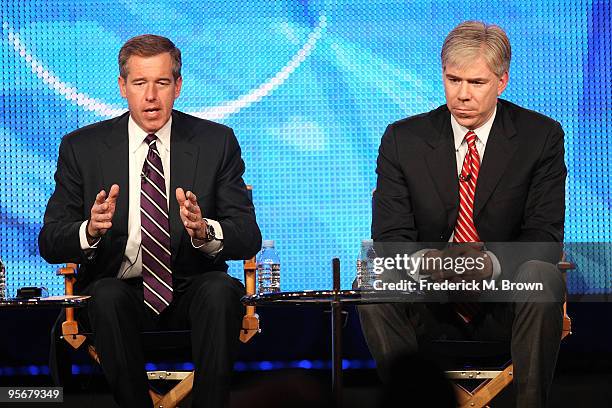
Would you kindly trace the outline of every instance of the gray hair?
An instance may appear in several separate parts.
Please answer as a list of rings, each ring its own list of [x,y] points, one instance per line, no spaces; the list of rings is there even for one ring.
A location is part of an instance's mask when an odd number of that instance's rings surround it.
[[[463,66],[481,56],[484,58],[489,68],[493,72],[499,77],[509,71],[511,56],[511,49],[510,42],[506,34],[502,28],[496,25],[488,24],[478,21],[465,21],[457,26],[449,33],[444,42],[441,53],[441,58],[443,70],[448,64]]]

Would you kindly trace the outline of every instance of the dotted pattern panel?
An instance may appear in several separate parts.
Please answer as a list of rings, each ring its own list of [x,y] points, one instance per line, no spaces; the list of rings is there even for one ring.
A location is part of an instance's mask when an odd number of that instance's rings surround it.
[[[479,19],[499,24],[507,30],[514,48],[510,84],[504,96],[513,102],[544,113],[560,121],[566,133],[566,160],[568,164],[566,242],[610,242],[610,146],[607,135],[611,119],[611,14],[609,1],[461,1],[309,1],[289,2],[254,0],[136,2],[132,1],[0,0],[1,15],[0,148],[0,257],[7,263],[9,293],[22,286],[43,285],[54,295],[62,292],[62,283],[52,267],[40,259],[36,242],[46,203],[54,188],[53,178],[60,138],[73,129],[120,114],[127,106],[118,93],[116,56],[121,45],[131,36],[151,32],[171,37],[184,53],[184,88],[176,108],[233,126],[239,139],[247,168],[244,180],[254,185],[254,200],[264,239],[275,239],[282,261],[282,290],[331,288],[331,258],[338,255],[342,261],[342,285],[350,287],[360,240],[369,236],[371,218],[370,195],[376,179],[374,169],[380,137],[388,123],[444,104],[439,55],[445,34],[463,19]],[[600,247],[573,251],[586,266],[569,279],[571,293],[610,293],[611,287],[610,256]],[[232,275],[242,276],[240,263],[232,263]]]

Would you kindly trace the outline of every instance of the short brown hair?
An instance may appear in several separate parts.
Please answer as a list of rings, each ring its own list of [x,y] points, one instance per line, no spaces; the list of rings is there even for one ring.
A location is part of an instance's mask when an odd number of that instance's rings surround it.
[[[158,55],[164,53],[169,53],[172,59],[172,70],[174,79],[177,80],[181,75],[181,52],[169,38],[151,34],[146,34],[131,38],[123,45],[119,53],[118,59],[120,76],[127,80],[127,64],[129,57],[134,55],[142,57],[149,57]]]
[[[444,42],[441,53],[441,58],[443,70],[448,64],[459,65],[463,65],[481,56],[484,58],[492,72],[501,77],[504,73],[509,71],[511,56],[511,48],[509,40],[503,29],[499,26],[478,21],[465,21],[457,26],[449,33]]]

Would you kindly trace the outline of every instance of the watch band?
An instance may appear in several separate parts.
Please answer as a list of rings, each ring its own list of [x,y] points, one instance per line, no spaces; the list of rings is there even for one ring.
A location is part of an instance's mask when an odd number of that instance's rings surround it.
[[[216,235],[214,227],[210,224],[207,223],[206,231],[206,235],[204,239],[205,242],[210,242],[216,239]]]

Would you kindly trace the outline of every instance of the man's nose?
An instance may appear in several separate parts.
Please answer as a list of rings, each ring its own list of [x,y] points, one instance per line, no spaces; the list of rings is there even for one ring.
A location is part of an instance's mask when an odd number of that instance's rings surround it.
[[[469,84],[466,82],[468,81],[464,81],[460,84],[457,96],[459,100],[464,101],[465,101],[469,100],[471,96],[470,93]]]
[[[155,86],[153,84],[147,86],[145,94],[145,97],[147,101],[155,101],[157,97],[157,91]]]

